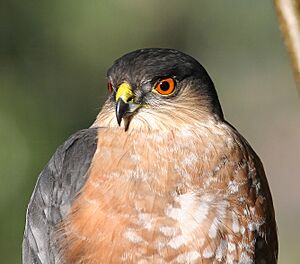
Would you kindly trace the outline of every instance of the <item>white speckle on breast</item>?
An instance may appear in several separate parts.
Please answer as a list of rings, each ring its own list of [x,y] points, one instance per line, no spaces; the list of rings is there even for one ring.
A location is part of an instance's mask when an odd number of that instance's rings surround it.
[[[226,264],[235,264],[237,263],[233,261],[233,256],[229,255],[230,256],[227,256]]]
[[[201,248],[203,246],[206,240],[207,239],[202,238],[198,238],[197,241],[198,244]]]
[[[138,224],[142,226],[144,228],[148,230],[150,230],[152,227],[153,219],[151,214],[145,213],[139,213],[138,216]]]
[[[251,231],[253,231],[257,229],[257,227],[255,223],[254,222],[250,222],[248,225],[248,229]]]
[[[191,166],[195,164],[197,162],[198,158],[196,154],[192,153],[191,153],[185,157],[182,161],[182,164],[185,165]]]
[[[90,183],[93,187],[98,188],[100,185],[99,181],[94,180],[90,180]]]
[[[180,235],[178,236],[177,236],[169,241],[168,246],[172,247],[173,249],[177,249],[181,247],[182,246],[186,245],[187,241],[188,242],[184,236]]]
[[[160,232],[164,234],[166,236],[171,237],[169,236],[174,236],[176,234],[177,230],[177,228],[175,227],[164,226],[160,227]]]
[[[84,198],[85,201],[90,204],[95,206],[95,208],[99,207],[99,201],[96,199],[88,199]]]
[[[124,237],[130,241],[130,242],[135,243],[145,242],[142,237],[139,236],[134,230],[130,229],[126,231],[124,235]]]
[[[244,204],[246,199],[244,198],[246,197],[240,196],[238,199],[238,201],[242,204]]]
[[[192,263],[201,257],[200,253],[196,251],[191,251],[189,252],[188,252],[181,254],[178,256],[177,255],[176,261],[179,263]]]
[[[139,264],[148,264],[149,262],[147,260],[143,259],[141,260],[140,260],[136,263]]]
[[[216,238],[218,229],[218,219],[216,218],[215,217],[209,229],[209,233],[208,233],[210,238],[212,239]]]
[[[175,220],[181,220],[185,217],[183,213],[181,208],[175,208],[171,205],[169,204],[167,207],[166,211],[166,215],[171,218]]]
[[[243,235],[245,232],[245,228],[246,227],[242,226],[240,228],[240,233]]]
[[[233,253],[231,252],[236,251],[236,244],[232,243],[233,242],[228,242],[228,245],[227,245],[229,253]]]
[[[232,215],[232,229],[234,233],[236,233],[240,231],[239,221],[237,216],[235,212],[233,210]]]
[[[130,156],[133,162],[140,162],[141,160],[141,156],[137,154],[133,154]]]
[[[204,258],[211,258],[213,256],[213,252],[212,252],[211,248],[207,247],[208,248],[205,248],[202,254]]]
[[[197,227],[201,222],[202,224],[202,221],[206,219],[208,214],[209,208],[208,204],[204,202],[201,202],[200,205],[195,211],[193,216],[194,220],[194,225],[195,223]]]
[[[131,251],[125,251],[121,256],[120,261],[122,262],[120,263],[130,260],[132,260],[133,256],[133,252]]]
[[[218,180],[218,178],[217,177],[213,177],[213,176],[212,172],[208,172],[206,176],[207,176],[207,178],[204,183],[204,187],[207,188],[211,185],[217,182]]]
[[[243,211],[244,215],[248,217],[249,215],[250,217],[250,213],[248,209],[248,208],[245,208]]]
[[[192,232],[202,223],[202,221],[206,219],[208,214],[209,208],[208,203],[204,200],[198,198],[195,193],[192,192],[180,195],[176,198],[176,202],[180,203],[180,208],[175,208],[171,205],[167,206],[166,215],[171,218],[178,221],[181,229],[184,234],[188,234]]]
[[[184,137],[189,138],[189,139],[194,137],[194,135],[191,130],[192,129],[187,128],[183,128],[181,129],[180,130],[180,136]]]
[[[253,264],[253,260],[247,253],[243,252],[242,252],[240,256],[240,259],[238,263],[241,264]]]
[[[237,183],[235,182],[237,181],[229,181],[228,186],[229,193],[233,194],[238,192],[239,187]]]
[[[225,253],[227,244],[226,240],[222,239],[217,249],[216,250],[216,256],[215,256],[217,260],[221,262],[223,260]]]

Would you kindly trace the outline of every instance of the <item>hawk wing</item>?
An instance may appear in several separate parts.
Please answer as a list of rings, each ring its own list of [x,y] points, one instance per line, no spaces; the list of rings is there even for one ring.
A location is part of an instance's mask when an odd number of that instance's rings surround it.
[[[237,239],[238,243],[237,247],[243,248],[240,254],[239,250],[229,251],[229,255],[234,255],[235,253],[239,253],[239,263],[248,263],[245,257],[247,254],[252,257],[253,257],[254,263],[264,263],[273,264],[277,263],[278,255],[277,226],[276,227],[275,215],[271,193],[269,187],[262,162],[256,153],[245,139],[233,128],[237,136],[236,138],[236,142],[241,141],[237,144],[241,158],[237,166],[244,164],[242,160],[246,158],[247,162],[247,166],[241,166],[238,174],[243,180],[243,175],[247,177],[244,187],[246,187],[243,191],[241,187],[239,195],[233,197],[232,204],[236,206],[236,212],[241,225],[245,229],[240,229],[240,233],[243,236],[239,238],[235,237]],[[229,175],[235,175],[235,166],[228,171]],[[246,199],[237,206],[235,200],[241,201],[240,198]]]
[[[255,157],[255,165],[257,169],[257,172],[260,177],[260,182],[261,186],[264,191],[266,198],[264,202],[264,206],[265,214],[266,218],[265,223],[262,227],[262,234],[256,234],[256,240],[255,249],[256,261],[263,263],[263,259],[267,260],[267,263],[277,263],[278,259],[278,246],[277,227],[275,219],[275,213],[273,205],[273,202],[270,190],[268,184],[263,165],[260,159],[253,149],[249,146],[253,156]]]
[[[45,264],[49,263],[53,264],[59,261],[59,255],[55,246],[55,241],[52,237],[54,233],[55,226],[60,222],[68,212],[74,199],[83,186],[87,178],[88,171],[97,146],[97,128],[89,128],[78,132],[71,136],[64,144],[59,147],[47,165],[39,176],[28,206],[26,218],[26,222],[23,243],[23,263],[29,264],[41,263]]]

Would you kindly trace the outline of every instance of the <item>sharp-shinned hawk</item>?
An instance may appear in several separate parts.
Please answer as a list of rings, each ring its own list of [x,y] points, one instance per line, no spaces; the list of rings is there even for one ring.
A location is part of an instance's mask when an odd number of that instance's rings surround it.
[[[134,51],[118,59],[107,72],[109,96],[93,125],[89,128],[76,133],[60,146],[39,177],[28,207],[23,245],[23,263],[67,263],[74,264],[123,263],[154,263],[273,264],[277,263],[277,239],[275,218],[271,195],[261,161],[247,142],[224,118],[214,85],[205,69],[193,58],[181,52],[171,49],[158,49],[154,48]]]

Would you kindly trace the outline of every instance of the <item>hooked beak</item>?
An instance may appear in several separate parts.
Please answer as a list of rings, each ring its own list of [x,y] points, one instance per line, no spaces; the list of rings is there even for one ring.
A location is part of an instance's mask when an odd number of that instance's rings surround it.
[[[133,113],[139,108],[142,106],[139,104],[134,103],[134,95],[131,86],[127,83],[122,83],[119,87],[116,94],[116,115],[117,121],[120,127],[121,122],[124,117],[129,116]]]

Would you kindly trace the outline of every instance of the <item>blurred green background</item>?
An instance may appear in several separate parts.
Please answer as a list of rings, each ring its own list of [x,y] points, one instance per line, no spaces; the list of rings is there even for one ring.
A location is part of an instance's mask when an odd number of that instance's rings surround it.
[[[273,195],[279,230],[281,264],[298,263],[300,246],[300,190],[300,107],[300,102],[286,50],[282,42],[272,2],[256,0],[248,1],[165,1],[161,0],[93,1],[60,0],[44,1],[11,1],[1,1],[0,16],[1,39],[0,44],[0,169],[0,249],[1,263],[21,263],[21,245],[26,207],[38,175],[57,147],[73,132],[91,125],[106,96],[106,70],[116,58],[127,52],[144,47],[173,47],[190,54],[199,60],[206,68],[215,82],[226,117],[248,140],[263,160]]]

